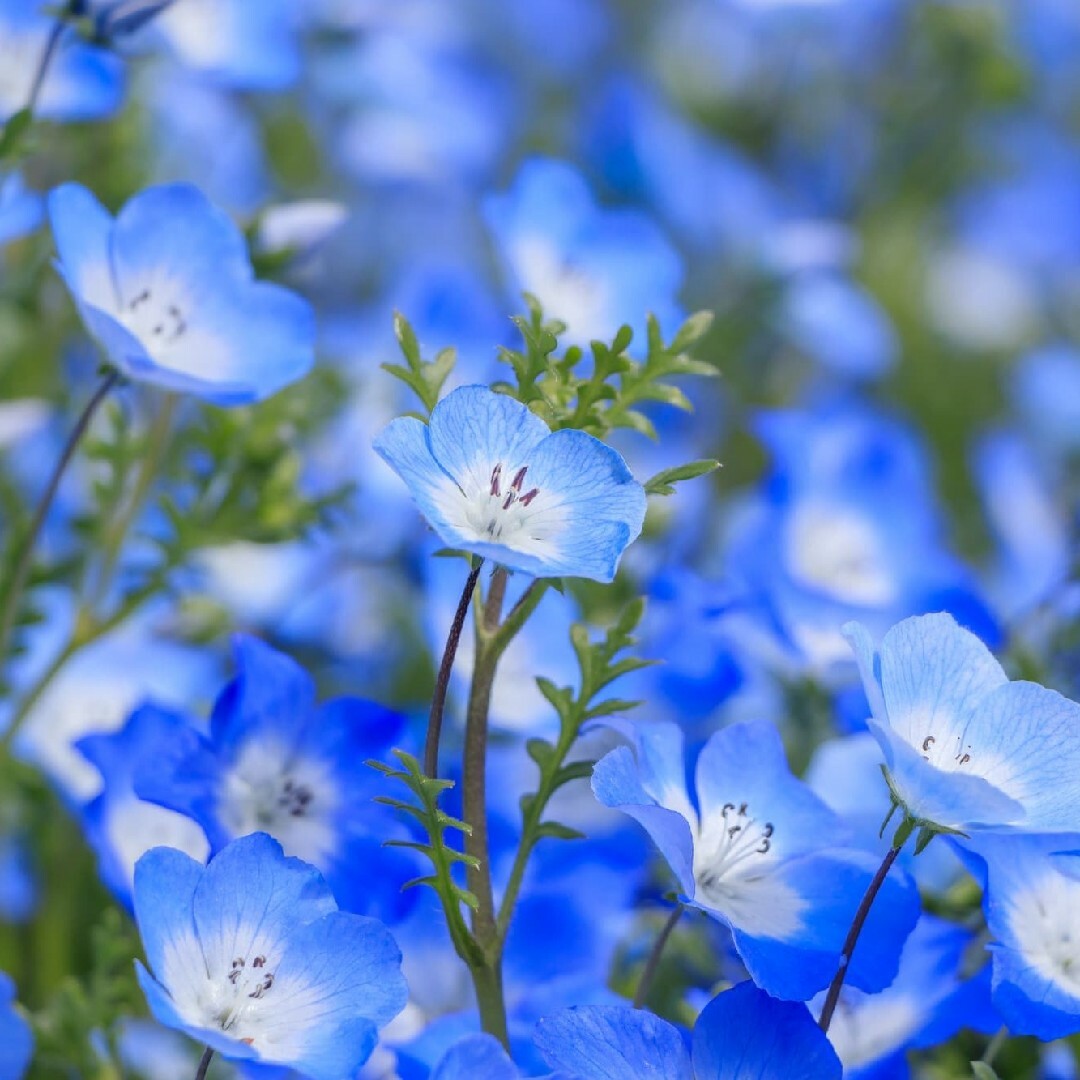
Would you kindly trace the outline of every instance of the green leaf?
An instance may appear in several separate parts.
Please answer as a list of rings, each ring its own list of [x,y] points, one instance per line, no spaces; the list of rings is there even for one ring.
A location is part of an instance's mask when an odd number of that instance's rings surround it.
[[[570,840],[585,839],[585,834],[574,828],[552,821],[544,821],[534,830],[534,836],[538,839],[547,837],[555,839]]]
[[[10,117],[0,135],[0,160],[14,156],[33,124],[33,114],[31,110],[24,108]]]
[[[696,344],[707,334],[713,323],[714,319],[713,313],[709,311],[699,311],[688,318],[679,329],[672,341],[670,348],[672,352],[681,353]]]
[[[990,1065],[984,1062],[978,1061],[972,1061],[971,1064],[973,1075],[977,1080],[1000,1080],[999,1076]]]
[[[701,459],[684,465],[664,470],[656,474],[645,483],[646,494],[667,496],[675,493],[675,483],[708,475],[721,467],[720,462],[714,459]]]

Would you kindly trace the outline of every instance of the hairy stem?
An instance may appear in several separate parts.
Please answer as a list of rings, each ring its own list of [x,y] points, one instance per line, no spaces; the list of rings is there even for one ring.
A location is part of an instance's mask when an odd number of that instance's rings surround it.
[[[32,115],[37,106],[48,72],[67,24],[67,18],[72,6],[70,2],[65,9],[56,17],[45,46],[40,57],[25,107],[28,112]]]
[[[861,901],[843,946],[839,966],[830,986],[819,1020],[819,1026],[823,1032],[827,1032],[831,1023],[848,970],[853,952],[875,899],[900,851],[900,846],[894,846],[889,850],[870,883]]]
[[[195,1080],[205,1080],[212,1059],[214,1054],[214,1050],[208,1047],[205,1051],[199,1063],[197,1071],[195,1075]]]
[[[80,415],[64,447],[38,505],[6,588],[3,611],[0,617],[0,665],[6,660],[12,631],[16,620],[20,602],[32,564],[35,546],[66,469],[98,408],[119,379],[119,372],[109,369]]]
[[[667,941],[685,910],[685,905],[679,901],[669,916],[655,942],[644,967],[633,1001],[634,1009],[640,1009],[644,1007],[652,984],[654,980]]]
[[[1002,1048],[1008,1040],[1009,1032],[1008,1027],[1003,1025],[995,1034],[989,1042],[982,1056],[978,1059],[980,1063],[991,1066]]]
[[[475,590],[483,562],[479,558],[469,574],[455,613],[441,660],[429,715],[425,744],[424,771],[429,778],[436,778],[438,771],[438,758],[444,710],[452,670],[470,601]]]

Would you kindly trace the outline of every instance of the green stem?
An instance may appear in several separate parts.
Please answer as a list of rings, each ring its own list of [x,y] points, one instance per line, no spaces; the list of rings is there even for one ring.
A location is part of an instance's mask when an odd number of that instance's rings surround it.
[[[84,408],[63,449],[36,510],[5,593],[3,613],[0,617],[0,664],[5,662],[21,599],[32,564],[35,546],[66,469],[99,406],[119,379],[119,372],[110,369]]]
[[[854,949],[872,906],[893,864],[900,853],[901,847],[895,846],[890,848],[870,883],[861,901],[842,948],[839,966],[830,986],[819,1020],[819,1026],[823,1032],[828,1032],[850,964]]]
[[[48,71],[67,24],[67,18],[71,11],[73,5],[69,3],[65,9],[56,18],[40,58],[25,108],[32,115],[36,107],[47,76]]]
[[[640,1009],[644,1007],[667,941],[685,910],[685,905],[679,901],[669,916],[655,942],[646,963],[633,1000],[634,1009]]]
[[[1007,1041],[1009,1033],[1008,1027],[1003,1025],[997,1032],[989,1042],[982,1056],[980,1057],[979,1062],[988,1066],[992,1065],[998,1054]]]
[[[429,778],[436,778],[438,770],[438,757],[443,717],[450,679],[469,604],[475,590],[484,559],[478,559],[469,574],[455,613],[444,650],[436,681],[429,717],[425,743],[424,772]]]
[[[205,1051],[201,1059],[195,1076],[195,1080],[205,1080],[214,1052],[209,1046]]]
[[[474,967],[471,970],[480,1017],[482,1030],[496,1038],[508,1049],[509,1044],[502,978],[501,963],[492,965],[486,964]]]

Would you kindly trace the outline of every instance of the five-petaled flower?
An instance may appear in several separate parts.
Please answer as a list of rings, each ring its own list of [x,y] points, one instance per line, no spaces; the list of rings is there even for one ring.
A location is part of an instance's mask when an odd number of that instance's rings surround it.
[[[1052,690],[1030,682],[1012,682],[983,643],[946,613],[907,618],[889,630],[876,651],[867,630],[853,622],[843,628],[856,656],[873,716],[867,723],[880,744],[893,797],[915,823],[961,833],[1001,828],[1050,833],[1076,831],[1080,819],[1080,706]]]
[[[306,374],[314,362],[314,318],[309,304],[286,288],[255,280],[243,235],[233,222],[190,184],[153,186],[130,199],[114,220],[89,191],[77,184],[64,184],[50,193],[49,211],[59,256],[59,268],[87,328],[106,353],[109,362],[125,377],[195,394],[218,405],[236,405],[264,399]]]
[[[139,980],[155,1018],[167,1026],[182,1030],[223,1056],[291,1067],[314,1080],[335,1080],[354,1075],[375,1048],[378,1030],[400,1012],[408,999],[399,950],[388,930],[378,920],[339,911],[325,882],[313,867],[284,855],[279,844],[264,833],[256,833],[231,843],[205,867],[180,851],[156,847],[140,858],[135,871],[134,900],[137,921],[153,977],[136,961]]]
[[[583,431],[567,429],[554,432],[523,404],[482,386],[465,386],[451,393],[436,406],[427,425],[412,417],[397,418],[375,439],[375,448],[404,480],[425,517],[446,544],[489,558],[510,569],[540,577],[575,576],[611,582],[624,549],[640,534],[645,512],[646,494],[616,451]]]

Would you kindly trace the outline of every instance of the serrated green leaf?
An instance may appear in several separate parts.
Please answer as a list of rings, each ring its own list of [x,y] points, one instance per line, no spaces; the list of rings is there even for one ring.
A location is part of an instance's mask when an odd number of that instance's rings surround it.
[[[674,493],[676,483],[704,476],[722,467],[720,462],[713,459],[701,459],[684,465],[664,470],[656,474],[645,483],[646,494],[661,495],[666,496]]]
[[[588,708],[585,715],[586,720],[633,711],[644,703],[639,700],[608,699]]]
[[[709,332],[714,320],[713,312],[703,310],[695,313],[686,320],[676,333],[671,343],[670,350],[674,353],[679,353],[691,347],[701,340]]]

